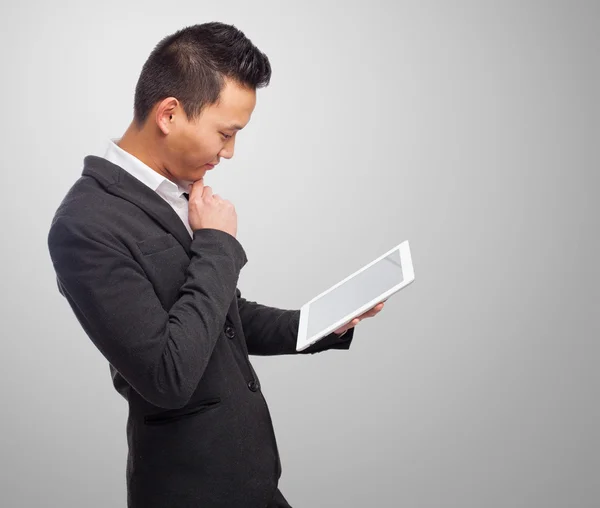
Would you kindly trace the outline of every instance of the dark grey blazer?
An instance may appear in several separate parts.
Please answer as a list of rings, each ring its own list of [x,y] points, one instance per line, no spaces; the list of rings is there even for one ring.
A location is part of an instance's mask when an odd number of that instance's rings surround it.
[[[294,354],[300,311],[270,308],[243,298],[237,286],[240,271],[247,261],[245,251],[235,237],[217,229],[198,229],[190,236],[177,214],[160,196],[117,165],[97,156],[86,156],[82,175],[73,185],[56,211],[48,236],[48,244],[59,287],[88,336],[108,361],[115,389],[129,402],[127,426],[128,455],[126,471],[128,508],[289,507],[277,487],[281,466],[270,414],[257,377],[248,355]],[[303,352],[310,354],[328,349],[348,349],[355,331],[351,328],[343,338],[332,334]]]

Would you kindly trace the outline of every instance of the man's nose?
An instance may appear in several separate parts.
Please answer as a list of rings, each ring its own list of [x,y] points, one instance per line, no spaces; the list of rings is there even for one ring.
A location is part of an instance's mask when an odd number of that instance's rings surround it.
[[[229,159],[233,157],[234,153],[234,148],[235,142],[232,138],[229,143],[227,143],[219,153],[219,156]]]

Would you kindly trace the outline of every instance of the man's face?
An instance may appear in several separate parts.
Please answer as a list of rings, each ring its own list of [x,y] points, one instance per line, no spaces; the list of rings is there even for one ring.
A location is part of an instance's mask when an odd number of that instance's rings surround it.
[[[256,91],[245,88],[227,78],[217,104],[206,106],[197,120],[189,121],[180,104],[176,107],[172,129],[164,139],[162,159],[167,171],[182,184],[186,185],[202,178],[212,165],[218,164],[221,157],[228,159],[234,155],[235,138],[237,131],[248,123],[256,103]]]

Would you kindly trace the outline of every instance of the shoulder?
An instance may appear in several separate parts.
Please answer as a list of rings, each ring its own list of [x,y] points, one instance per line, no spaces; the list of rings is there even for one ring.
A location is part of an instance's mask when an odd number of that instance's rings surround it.
[[[93,178],[81,176],[70,188],[58,206],[51,220],[47,238],[48,245],[51,250],[58,245],[88,241],[98,241],[118,248],[122,243],[117,240],[118,232],[115,228],[119,214],[127,213],[127,202],[105,191]]]

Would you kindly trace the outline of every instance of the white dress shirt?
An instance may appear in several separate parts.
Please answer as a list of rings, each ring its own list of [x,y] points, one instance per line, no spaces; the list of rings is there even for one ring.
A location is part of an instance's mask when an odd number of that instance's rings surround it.
[[[133,155],[125,151],[116,144],[120,138],[110,138],[104,157],[107,160],[119,166],[131,175],[146,185],[154,191],[170,205],[183,222],[191,237],[193,237],[193,232],[188,221],[188,201],[183,194],[188,192],[187,188],[173,182],[162,175],[155,171]]]

